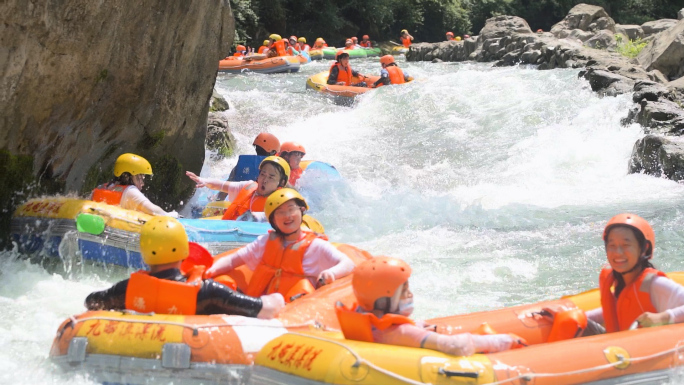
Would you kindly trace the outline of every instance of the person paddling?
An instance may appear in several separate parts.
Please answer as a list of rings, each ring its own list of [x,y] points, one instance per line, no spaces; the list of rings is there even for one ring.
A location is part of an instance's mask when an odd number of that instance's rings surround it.
[[[336,61],[330,68],[327,84],[334,85],[341,85],[361,87],[367,87],[366,83],[362,81],[357,83],[352,83],[353,77],[356,77],[363,80],[366,77],[353,70],[349,64],[349,54],[343,51],[339,51],[336,56]]]
[[[380,79],[373,84],[373,87],[377,87],[381,85],[402,84],[410,80],[408,73],[400,69],[396,64],[393,55],[386,55],[380,58],[380,62],[382,67]]]

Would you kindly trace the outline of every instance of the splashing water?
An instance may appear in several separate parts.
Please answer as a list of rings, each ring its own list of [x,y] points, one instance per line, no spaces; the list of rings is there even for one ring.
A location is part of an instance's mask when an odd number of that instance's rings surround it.
[[[405,258],[415,268],[410,284],[416,298],[416,318],[425,318],[518,305],[582,291],[597,286],[599,268],[606,261],[600,234],[609,217],[630,210],[650,220],[657,234],[655,265],[665,271],[684,270],[684,262],[677,253],[684,248],[684,234],[680,225],[684,217],[684,185],[643,175],[627,175],[627,165],[634,142],[644,134],[638,125],[619,125],[632,103],[629,95],[601,98],[594,94],[584,80],[577,80],[577,70],[540,71],[523,67],[494,68],[488,65],[468,63],[398,63],[417,80],[404,86],[384,87],[360,97],[353,108],[338,106],[304,87],[306,77],[329,68],[330,62],[313,62],[296,74],[219,76],[216,88],[231,102],[226,113],[238,143],[238,153],[254,153],[250,143],[260,131],[271,131],[282,141],[299,141],[307,148],[306,158],[335,164],[345,180],[322,183],[305,175],[299,186],[332,240],[354,244],[375,253]],[[0,319],[0,383],[89,382],[86,378],[64,378],[57,376],[46,358],[58,324],[68,315],[81,312],[85,296],[124,277],[126,272],[83,269],[63,277],[6,251],[1,260],[4,284],[0,289],[0,299],[5,307]],[[201,175],[226,178],[237,157],[216,161],[207,159]],[[354,68],[365,74],[380,73],[377,60],[351,61]]]

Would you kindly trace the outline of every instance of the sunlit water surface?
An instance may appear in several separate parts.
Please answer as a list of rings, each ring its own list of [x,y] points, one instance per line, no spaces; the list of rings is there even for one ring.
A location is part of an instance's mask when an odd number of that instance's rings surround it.
[[[602,98],[592,93],[586,81],[577,79],[577,70],[538,71],[530,68],[497,68],[475,63],[400,63],[417,81],[403,86],[383,88],[360,97],[352,108],[340,106],[304,87],[307,76],[328,69],[330,62],[306,64],[298,74],[264,75],[219,75],[216,87],[231,103],[226,113],[241,153],[254,153],[250,143],[260,131],[271,131],[283,141],[300,141],[307,149],[306,157],[334,164],[345,179],[328,183],[304,176],[299,187],[312,206],[311,213],[324,224],[331,240],[354,244],[375,254],[405,258],[414,269],[410,284],[416,299],[415,317],[421,318],[492,309],[554,298],[595,287],[601,265],[606,261],[600,234],[609,217],[628,210],[649,219],[657,234],[655,265],[665,271],[684,270],[683,248],[684,185],[643,175],[627,175],[627,165],[634,142],[644,134],[638,125],[619,125],[632,104],[630,96]],[[78,266],[39,266],[5,251],[0,262],[3,284],[0,288],[0,383],[88,383],[88,378],[58,375],[46,358],[58,324],[68,316],[83,311],[83,300],[90,291],[101,289],[126,276],[126,271]],[[226,178],[237,158],[217,160],[208,153],[202,175]],[[352,61],[354,67],[367,75],[380,72],[377,60]],[[682,377],[673,372],[675,383]]]

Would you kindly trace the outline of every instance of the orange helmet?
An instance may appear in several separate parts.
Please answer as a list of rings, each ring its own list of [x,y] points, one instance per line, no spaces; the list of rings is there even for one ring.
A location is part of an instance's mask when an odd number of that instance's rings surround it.
[[[617,225],[627,226],[640,232],[644,237],[647,242],[646,248],[647,260],[652,258],[655,245],[655,236],[654,231],[648,222],[644,219],[637,215],[628,213],[624,213],[615,216],[608,221],[603,233],[603,238],[604,242],[607,242],[608,233],[610,232],[611,228]]]
[[[363,37],[361,37],[365,40],[368,40],[369,39],[369,35],[363,35]]]
[[[376,300],[386,297],[392,297],[400,286],[409,280],[412,270],[408,264],[402,260],[395,258],[384,256],[379,256],[374,258],[367,260],[358,265],[353,271],[352,284],[353,291],[357,299],[358,303],[364,310],[369,311],[374,310]]]
[[[246,47],[243,45],[237,45],[236,50],[236,51],[240,52],[241,51],[246,51]]]
[[[285,142],[281,145],[280,149],[281,153],[288,152],[301,152],[305,154],[306,154],[306,150],[305,150],[304,146],[297,142]]]
[[[273,134],[262,132],[254,139],[253,145],[257,145],[261,147],[268,152],[272,152],[275,150],[276,153],[280,151],[280,143],[278,139]]]
[[[349,46],[354,44],[353,43],[352,39],[346,39],[345,44],[345,46]]]
[[[453,38],[454,34],[453,32],[448,32],[447,31],[446,36],[452,36]]]
[[[380,63],[384,65],[388,65],[394,63],[395,63],[394,58],[392,55],[385,55],[380,58]]]
[[[295,42],[297,41],[297,37],[293,35],[289,37],[289,40],[294,40]]]
[[[352,37],[351,39],[354,43],[358,42],[358,38],[356,37]]]
[[[315,43],[325,43],[324,39],[320,37],[316,39]]]
[[[349,54],[348,53],[343,51],[344,50],[339,50],[336,55],[336,59],[337,61],[341,60],[341,59],[346,57],[347,59],[349,56]]]

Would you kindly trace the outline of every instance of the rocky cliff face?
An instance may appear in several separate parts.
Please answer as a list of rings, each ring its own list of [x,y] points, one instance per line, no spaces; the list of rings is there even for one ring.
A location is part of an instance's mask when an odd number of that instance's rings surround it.
[[[166,207],[175,206],[192,192],[192,186],[181,173],[186,169],[199,171],[203,162],[207,115],[219,59],[225,57],[233,40],[234,21],[228,0],[141,0],[134,2],[123,0],[96,1],[88,0],[6,0],[0,3],[0,155],[23,165],[22,173],[31,172],[42,182],[64,192],[83,192],[111,176],[112,163],[120,153],[135,152],[151,160],[155,175],[150,184],[150,198]],[[4,181],[5,191],[12,181]],[[11,191],[1,193],[4,199]],[[13,184],[23,187],[24,181]],[[2,166],[7,172],[8,163]]]

